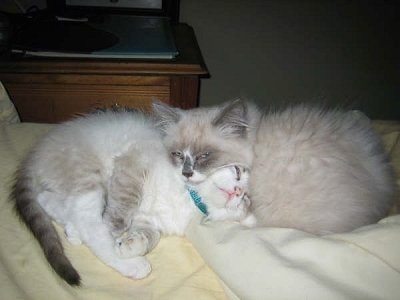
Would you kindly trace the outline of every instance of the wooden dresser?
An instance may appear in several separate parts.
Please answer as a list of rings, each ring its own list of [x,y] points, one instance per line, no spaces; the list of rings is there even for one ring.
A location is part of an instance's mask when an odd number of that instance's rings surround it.
[[[205,65],[192,28],[185,24],[174,25],[175,42],[179,52],[178,58],[171,60],[128,60],[37,58],[0,57],[0,80],[7,90],[16,107],[22,122],[36,122],[55,123],[63,121],[79,114],[88,112],[96,108],[124,106],[149,110],[153,101],[158,100],[182,108],[192,108],[198,105],[199,84],[200,78],[209,75]]]

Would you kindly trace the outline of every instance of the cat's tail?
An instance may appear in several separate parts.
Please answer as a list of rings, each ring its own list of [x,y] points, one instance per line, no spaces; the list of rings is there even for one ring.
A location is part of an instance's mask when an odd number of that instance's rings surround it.
[[[33,188],[33,180],[29,175],[19,172],[16,177],[11,196],[15,201],[15,209],[23,221],[31,231],[39,243],[49,263],[58,275],[68,283],[71,285],[79,286],[81,279],[78,273],[64,253],[64,250],[57,232],[50,218],[37,201],[35,195]]]

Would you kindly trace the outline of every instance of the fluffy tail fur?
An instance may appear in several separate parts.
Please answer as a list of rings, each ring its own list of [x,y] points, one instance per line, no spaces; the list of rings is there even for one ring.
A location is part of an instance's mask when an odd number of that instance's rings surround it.
[[[22,173],[21,171],[17,176],[13,189],[12,196],[15,201],[15,209],[19,215],[38,241],[49,263],[58,275],[71,285],[80,285],[80,277],[78,273],[64,254],[64,250],[57,232],[50,218],[40,205],[35,199],[32,184],[32,178],[28,175]]]

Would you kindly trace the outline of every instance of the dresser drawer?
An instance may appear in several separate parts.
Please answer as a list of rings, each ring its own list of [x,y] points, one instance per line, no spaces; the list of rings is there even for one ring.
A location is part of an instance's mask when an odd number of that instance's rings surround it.
[[[153,101],[162,101],[168,103],[170,102],[170,81],[168,77],[134,77],[108,78],[104,77],[100,79],[95,76],[86,77],[78,76],[73,78],[53,78],[51,82],[43,80],[39,82],[38,78],[34,78],[28,82],[8,83],[7,89],[11,96],[22,121],[37,122],[45,122],[52,123],[64,121],[74,116],[87,113],[97,108],[122,107],[138,108],[144,110],[149,110]]]

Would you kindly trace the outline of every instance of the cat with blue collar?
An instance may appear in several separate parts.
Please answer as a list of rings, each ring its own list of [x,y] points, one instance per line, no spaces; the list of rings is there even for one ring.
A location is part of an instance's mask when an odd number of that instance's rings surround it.
[[[67,239],[74,244],[85,244],[106,264],[128,277],[138,279],[146,277],[151,271],[151,265],[145,255],[155,247],[162,235],[184,235],[186,227],[192,219],[200,214],[207,220],[233,220],[251,227],[255,222],[254,217],[248,213],[250,204],[247,192],[248,169],[245,165],[231,163],[207,170],[201,177],[190,176],[192,164],[199,164],[210,154],[204,153],[183,162],[184,172],[173,162],[178,159],[179,153],[169,153],[163,142],[163,133],[158,124],[152,117],[140,112],[116,111],[99,111],[99,112],[58,125],[38,142],[22,163],[17,173],[12,196],[18,213],[39,242],[50,265],[70,285],[80,285],[80,276],[64,253],[59,237],[53,225],[52,219],[63,226]]]

